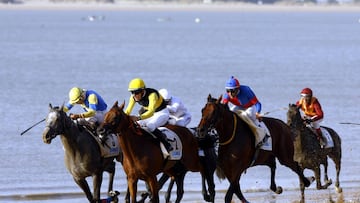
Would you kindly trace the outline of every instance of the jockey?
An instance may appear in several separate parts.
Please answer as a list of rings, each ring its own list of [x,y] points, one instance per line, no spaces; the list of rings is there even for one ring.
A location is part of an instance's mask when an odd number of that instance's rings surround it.
[[[236,112],[237,110],[241,110],[245,111],[242,114],[247,116],[248,117],[253,121],[256,126],[258,126],[258,122],[257,118],[260,114],[261,110],[261,104],[258,100],[251,88],[245,85],[240,85],[239,81],[233,76],[231,76],[231,78],[226,82],[225,86],[226,92],[223,96],[222,103],[225,104],[230,104],[230,110]]]
[[[67,112],[72,109],[73,106],[77,104],[83,108],[85,112],[80,114],[70,114],[70,118],[77,121],[83,125],[90,124],[91,127],[94,127],[99,124],[103,122],[105,113],[106,113],[107,105],[99,94],[93,90],[88,90],[77,87],[73,87],[69,92],[69,101],[64,107],[64,111]]]
[[[145,84],[143,80],[139,78],[134,78],[136,79],[131,80],[129,84],[128,91],[132,93],[129,99],[128,105],[125,111],[125,114],[129,115],[132,121],[137,122],[143,127],[154,134],[164,145],[168,152],[169,151],[173,150],[172,146],[168,143],[166,136],[157,128],[164,125],[165,125],[169,119],[169,112],[167,108],[166,109],[166,104],[163,98],[158,91],[152,88],[146,88]],[[137,103],[143,107],[144,111],[138,116],[130,115],[135,103]]]
[[[322,110],[321,106],[317,98],[313,97],[313,93],[311,89],[309,88],[305,88],[300,92],[301,96],[300,100],[296,102],[296,105],[303,111],[304,115],[304,121],[316,130],[317,136],[317,138],[322,148],[323,147],[326,146],[322,137],[322,133],[320,127],[320,122],[323,120],[324,114]]]
[[[177,97],[171,95],[167,89],[160,89],[159,92],[164,99],[170,114],[168,122],[169,124],[181,126],[185,127],[190,123],[191,119],[191,115],[188,111],[181,99]]]

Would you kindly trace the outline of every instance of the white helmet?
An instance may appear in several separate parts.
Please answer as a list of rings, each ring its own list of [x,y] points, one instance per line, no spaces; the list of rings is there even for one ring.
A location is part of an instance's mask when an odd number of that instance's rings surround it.
[[[170,100],[171,98],[171,96],[168,90],[166,89],[160,89],[159,91],[160,95],[165,99],[163,100]]]

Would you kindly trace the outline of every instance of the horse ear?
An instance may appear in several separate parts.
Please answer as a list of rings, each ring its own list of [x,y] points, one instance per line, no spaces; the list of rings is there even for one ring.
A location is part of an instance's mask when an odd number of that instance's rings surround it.
[[[213,101],[212,100],[212,98],[211,94],[209,94],[207,100],[209,102]]]
[[[120,107],[118,108],[123,109],[125,105],[125,100],[120,106]]]
[[[116,101],[113,106],[112,108],[118,107],[118,101]]]
[[[222,95],[220,95],[216,102],[217,103],[221,103],[222,97]]]
[[[53,108],[51,103],[49,103],[49,109],[52,109]]]
[[[61,111],[64,111],[64,105],[66,104],[63,103],[60,108]]]

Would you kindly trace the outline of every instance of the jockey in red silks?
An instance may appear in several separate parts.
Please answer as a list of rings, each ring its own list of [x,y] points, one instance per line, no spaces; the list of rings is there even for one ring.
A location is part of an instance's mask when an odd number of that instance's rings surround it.
[[[227,104],[229,104],[230,110],[233,111],[242,110],[243,112],[242,114],[247,116],[248,117],[253,121],[256,126],[258,126],[258,123],[257,116],[260,115],[261,109],[261,104],[258,100],[256,96],[250,87],[245,85],[240,85],[239,81],[233,76],[231,76],[231,78],[226,82],[225,86],[226,92],[223,96],[223,98],[222,103]]]
[[[301,96],[300,100],[296,102],[296,105],[303,111],[304,115],[304,121],[307,123],[316,130],[317,136],[317,138],[322,148],[326,145],[322,137],[322,133],[320,127],[320,122],[323,120],[324,114],[321,107],[320,103],[317,98],[313,96],[313,91],[309,88],[305,88],[300,92]]]

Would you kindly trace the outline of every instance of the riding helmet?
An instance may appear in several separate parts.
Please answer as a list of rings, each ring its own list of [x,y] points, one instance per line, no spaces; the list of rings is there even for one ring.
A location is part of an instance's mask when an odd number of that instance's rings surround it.
[[[226,82],[225,87],[227,89],[232,89],[239,88],[240,86],[240,84],[238,80],[233,76],[231,76],[231,78]]]
[[[145,89],[145,85],[144,81],[140,78],[136,78],[132,80],[131,80],[129,84],[128,91],[134,91],[142,89]]]

